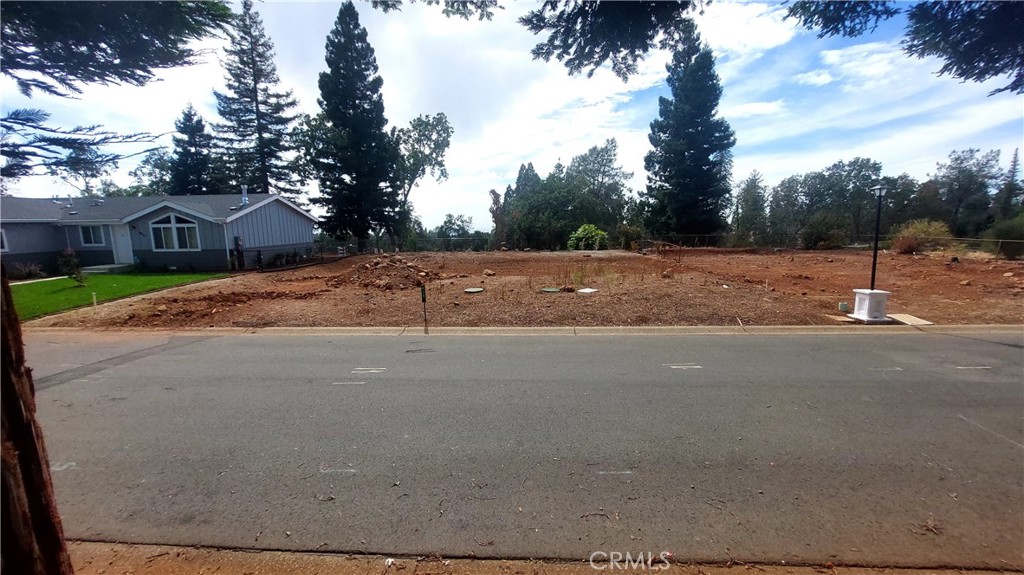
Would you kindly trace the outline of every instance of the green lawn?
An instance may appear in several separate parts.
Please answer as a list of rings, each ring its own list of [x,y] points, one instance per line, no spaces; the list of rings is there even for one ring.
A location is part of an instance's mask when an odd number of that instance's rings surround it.
[[[92,304],[92,293],[96,294],[97,303],[167,288],[178,285],[223,277],[228,274],[217,273],[158,274],[131,273],[133,274],[99,274],[87,276],[86,287],[77,287],[73,280],[64,278],[48,281],[12,285],[11,289],[15,307],[22,321],[53,313],[67,310]]]

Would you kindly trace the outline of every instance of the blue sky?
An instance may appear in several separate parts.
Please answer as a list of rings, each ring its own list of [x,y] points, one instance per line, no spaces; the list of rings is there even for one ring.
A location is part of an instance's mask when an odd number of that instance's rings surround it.
[[[785,8],[780,3],[720,1],[710,4],[697,19],[702,38],[712,47],[724,90],[720,111],[737,133],[733,178],[737,183],[757,169],[771,186],[787,176],[822,169],[834,162],[861,156],[880,161],[887,175],[906,173],[923,181],[956,148],[1001,149],[1004,168],[1015,148],[1024,145],[1024,97],[1010,94],[986,95],[1004,79],[978,85],[938,76],[939,60],[909,58],[898,49],[904,21],[895,18],[864,37],[819,39],[783,18]],[[543,177],[559,159],[564,162],[611,137],[618,139],[621,164],[635,175],[629,185],[639,192],[647,181],[643,166],[650,121],[657,116],[658,96],[667,95],[664,66],[671,55],[656,50],[641,64],[639,73],[625,83],[603,68],[591,77],[569,77],[561,63],[533,61],[528,51],[538,40],[514,20],[539,4],[510,2],[489,23],[444,18],[437,7],[412,4],[399,13],[381,14],[364,2],[357,5],[379,63],[387,116],[393,125],[403,125],[419,114],[445,112],[456,130],[447,160],[450,177],[446,182],[423,182],[410,197],[426,226],[437,226],[448,212],[469,215],[478,229],[490,230],[488,190],[512,184],[520,164],[532,161]],[[211,54],[203,65],[161,72],[159,81],[143,87],[89,86],[79,100],[21,97],[7,78],[2,80],[3,110],[28,106],[49,109],[56,124],[100,124],[117,131],[167,133],[190,101],[208,121],[217,120],[212,90],[223,87],[223,73],[217,58],[223,41],[207,41]],[[316,113],[317,76],[324,68],[324,42],[339,9],[334,2],[263,2],[256,5],[277,48],[277,63],[283,87],[294,90],[303,112]],[[73,188],[50,177],[25,178],[10,188],[15,195],[47,196],[75,192]],[[133,161],[125,161],[114,180],[127,185]]]

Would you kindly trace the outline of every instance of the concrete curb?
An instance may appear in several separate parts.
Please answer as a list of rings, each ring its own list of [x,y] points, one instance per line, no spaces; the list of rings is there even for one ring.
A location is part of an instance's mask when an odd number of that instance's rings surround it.
[[[1024,325],[930,325],[926,326],[882,325],[770,326],[684,326],[530,327],[431,327],[428,336],[628,336],[711,335],[814,335],[821,334],[844,335],[910,334],[923,333],[948,334],[977,333],[999,333],[1024,334]],[[174,336],[284,335],[297,336],[425,336],[422,326],[408,327],[278,327],[256,328],[207,328],[180,330],[158,329],[110,329],[96,330],[84,328],[37,327],[22,326],[23,333],[48,334],[114,333],[163,334]]]

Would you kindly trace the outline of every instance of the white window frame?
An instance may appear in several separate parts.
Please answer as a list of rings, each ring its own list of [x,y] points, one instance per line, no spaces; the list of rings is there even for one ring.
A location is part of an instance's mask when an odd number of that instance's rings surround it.
[[[201,251],[201,241],[198,226],[198,222],[177,214],[172,213],[164,215],[149,222],[151,246],[154,252],[192,252]],[[179,230],[185,230],[186,240],[188,235],[188,229],[195,229],[195,234],[196,246],[182,248],[179,243]],[[163,244],[166,239],[163,230],[170,230],[170,234],[173,247],[167,247],[157,248],[156,235],[158,229],[162,239]],[[170,223],[156,223],[167,218],[170,218]]]
[[[6,234],[6,231],[0,228],[0,253],[11,251],[10,250]]]
[[[103,231],[104,226],[100,225],[79,225],[79,237],[82,247],[99,247],[106,246],[104,230]],[[95,230],[99,230],[99,237],[100,241],[97,243],[86,243],[84,236],[84,228],[90,228],[95,232]],[[92,239],[96,240],[96,234],[92,233]]]

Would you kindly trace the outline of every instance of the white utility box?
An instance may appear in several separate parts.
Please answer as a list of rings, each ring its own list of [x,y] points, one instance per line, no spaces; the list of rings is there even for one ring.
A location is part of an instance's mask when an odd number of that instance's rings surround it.
[[[881,290],[859,289],[854,289],[855,299],[854,312],[847,316],[855,320],[866,323],[888,323],[891,321],[886,314],[886,306],[888,298],[891,292]]]

